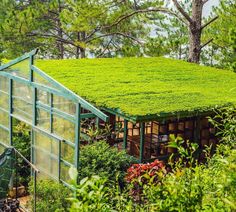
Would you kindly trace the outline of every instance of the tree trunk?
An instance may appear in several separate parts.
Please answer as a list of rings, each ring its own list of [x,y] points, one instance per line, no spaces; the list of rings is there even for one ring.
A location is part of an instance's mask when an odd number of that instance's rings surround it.
[[[188,61],[191,62],[195,63],[199,63],[200,59],[201,47],[201,34],[202,28],[201,30],[202,16],[203,4],[202,0],[193,0],[192,3],[192,21],[189,25],[189,56]]]
[[[58,42],[58,47],[59,55],[59,59],[63,59],[64,57],[64,47],[63,42],[59,41]],[[58,35],[58,36],[62,38],[63,34],[62,30],[60,29],[59,28]]]
[[[62,41],[58,41],[57,44],[57,49],[58,47],[59,56],[58,54],[59,59],[63,59],[64,57],[64,46]],[[60,19],[61,18],[57,17],[58,19],[57,23],[58,27],[57,25],[58,29],[58,37],[63,38],[63,31],[61,25]],[[60,16],[60,14],[62,10],[62,8],[60,0],[58,2],[59,4],[58,13]]]
[[[86,54],[85,56],[85,48],[82,48],[79,44],[76,48],[76,59],[83,58],[85,58]],[[77,39],[79,42],[83,42],[85,39],[85,32],[78,32],[77,35]]]

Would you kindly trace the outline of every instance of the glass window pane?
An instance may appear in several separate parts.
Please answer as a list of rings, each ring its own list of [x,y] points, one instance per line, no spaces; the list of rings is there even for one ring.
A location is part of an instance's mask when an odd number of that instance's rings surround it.
[[[0,90],[5,92],[8,93],[9,93],[9,79],[5,77],[1,76],[0,77]]]
[[[5,151],[5,147],[4,146],[0,144],[0,154],[1,154]]]
[[[38,89],[37,92],[37,101],[39,101],[41,103],[48,105],[50,105],[50,94],[48,92],[44,91],[42,91]]]
[[[75,124],[58,116],[54,115],[53,116],[53,133],[54,133],[61,137],[65,140],[69,141],[74,142],[75,136]]]
[[[34,142],[33,140],[34,145],[33,150],[34,148],[34,164],[41,170],[46,173],[46,174],[51,175],[57,178],[58,176],[59,169],[58,164],[58,160],[59,148],[58,141],[38,132],[34,131]]]
[[[10,144],[9,139],[9,132],[6,130],[0,127],[0,142],[5,143],[3,144],[9,145]]]
[[[23,84],[13,81],[13,113],[18,115],[23,118],[27,120],[32,121],[32,88]]]
[[[60,163],[61,167],[61,174],[60,178],[64,181],[68,183],[72,182],[71,181],[69,174],[69,172],[70,166],[65,165],[63,162]]]
[[[9,95],[1,91],[0,92],[0,107],[6,110],[9,110]]]
[[[75,103],[69,100],[64,98],[64,97],[54,95],[53,98],[53,107],[59,110],[69,114],[74,115],[76,111],[76,108]]]
[[[37,109],[37,125],[42,128],[46,130],[50,130],[50,113],[46,112],[46,111],[41,109]]]
[[[73,147],[69,145],[64,142],[62,142],[61,145],[61,155],[62,159],[63,159],[68,162],[74,164],[74,147]]]
[[[11,74],[27,79],[29,79],[30,70],[29,67],[29,59],[26,59],[12,66],[7,69],[10,73],[11,71]]]
[[[9,117],[8,113],[6,113],[0,110],[0,124],[8,128],[9,128]]]
[[[39,84],[47,86],[45,87],[50,87],[55,89],[58,90],[55,86],[51,85],[53,84],[51,83],[47,80],[38,74],[39,73],[34,72],[34,82],[38,83]]]

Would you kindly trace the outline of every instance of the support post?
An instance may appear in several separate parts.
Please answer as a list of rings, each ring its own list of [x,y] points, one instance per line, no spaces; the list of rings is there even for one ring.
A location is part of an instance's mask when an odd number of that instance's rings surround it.
[[[34,210],[32,211],[36,212],[36,206],[37,198],[36,200],[37,196],[36,197],[37,189],[37,185],[36,187],[37,179],[37,171],[34,170],[34,189],[33,193],[34,199]]]
[[[13,146],[13,120],[12,116],[13,108],[13,97],[12,99],[13,91],[13,80],[11,79],[9,79],[9,138],[10,146]]]
[[[77,169],[78,171],[79,165],[80,149],[80,128],[81,116],[80,118],[81,112],[81,107],[80,103],[77,103],[76,106],[76,116],[75,133],[75,166]]]
[[[124,132],[123,137],[123,148],[125,151],[127,147],[127,143],[128,131],[128,122],[125,118],[124,120],[124,130],[123,134]]]
[[[142,122],[139,124],[141,125],[140,128],[140,157],[139,159],[140,163],[143,162],[144,147],[145,137],[145,124],[146,123]]]
[[[53,133],[53,95],[54,94],[50,93],[50,101],[49,99],[50,103],[50,132]]]
[[[58,151],[59,149],[58,154],[58,179],[60,183],[61,177],[61,142],[63,141],[59,140],[58,143]]]
[[[29,58],[29,71],[30,69],[29,78],[30,82],[33,82],[34,81],[34,77],[33,74],[34,76],[33,72],[32,67],[34,64],[34,57],[32,54]]]

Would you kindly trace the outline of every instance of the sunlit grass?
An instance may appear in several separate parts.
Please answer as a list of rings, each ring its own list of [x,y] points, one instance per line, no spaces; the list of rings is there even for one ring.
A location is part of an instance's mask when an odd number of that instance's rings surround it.
[[[77,60],[73,59],[67,60],[43,60],[37,61],[36,65],[48,74],[68,88],[95,105],[99,107],[105,107],[114,109],[118,109],[123,113],[132,116],[158,115],[171,113],[172,114],[183,111],[188,112],[199,112],[207,110],[217,105],[219,106],[228,103],[236,104],[236,74],[230,71],[222,70],[170,59],[162,58],[117,58],[115,59],[83,59]]]

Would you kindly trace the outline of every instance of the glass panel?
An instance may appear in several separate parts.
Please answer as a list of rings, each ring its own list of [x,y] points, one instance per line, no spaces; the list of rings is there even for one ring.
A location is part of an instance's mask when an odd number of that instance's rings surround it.
[[[8,93],[9,93],[9,79],[5,77],[1,76],[0,77],[0,90],[5,92]]]
[[[51,83],[47,80],[38,74],[39,73],[34,72],[34,82],[38,83],[39,84],[47,86],[45,87],[50,87],[55,89],[58,90],[55,86],[51,85],[53,84]]]
[[[29,73],[30,75],[29,69],[30,71],[29,66],[29,59],[26,59],[12,66],[8,69],[9,72],[16,76],[23,77],[21,78],[29,79]]]
[[[75,124],[58,116],[54,115],[53,116],[53,132],[64,139],[69,141],[74,142],[75,136]]]
[[[9,117],[8,113],[6,113],[0,110],[0,124],[8,128],[9,128]]]
[[[4,146],[0,144],[0,154],[1,154],[5,151],[5,147]]]
[[[34,130],[34,162],[37,167],[47,174],[56,177],[58,177],[59,168],[58,165],[58,157],[59,151],[58,146],[59,148],[58,141],[57,141],[38,132],[35,132]]]
[[[4,94],[1,90],[0,92],[0,107],[6,110],[9,110],[9,95],[5,93]]]
[[[53,107],[59,110],[67,113],[73,115],[75,115],[76,109],[75,103],[67,99],[60,96],[58,96],[54,95],[53,98]]]
[[[49,105],[50,105],[50,94],[49,93],[45,91],[37,90],[37,101],[38,101],[44,104]]]
[[[9,132],[6,130],[0,127],[0,142],[1,142],[8,145],[10,144],[9,139]]]
[[[61,176],[60,176],[62,180],[68,183],[72,182],[71,181],[70,177],[69,176],[69,172],[70,166],[65,165],[62,161],[61,164]]]
[[[64,160],[73,164],[74,164],[74,147],[72,147],[64,142],[62,142],[61,145],[61,156]]]
[[[23,84],[13,81],[13,113],[18,115],[27,120],[32,121],[32,88]]]
[[[37,125],[42,128],[48,130],[50,130],[50,113],[47,112],[41,109],[37,109]]]

